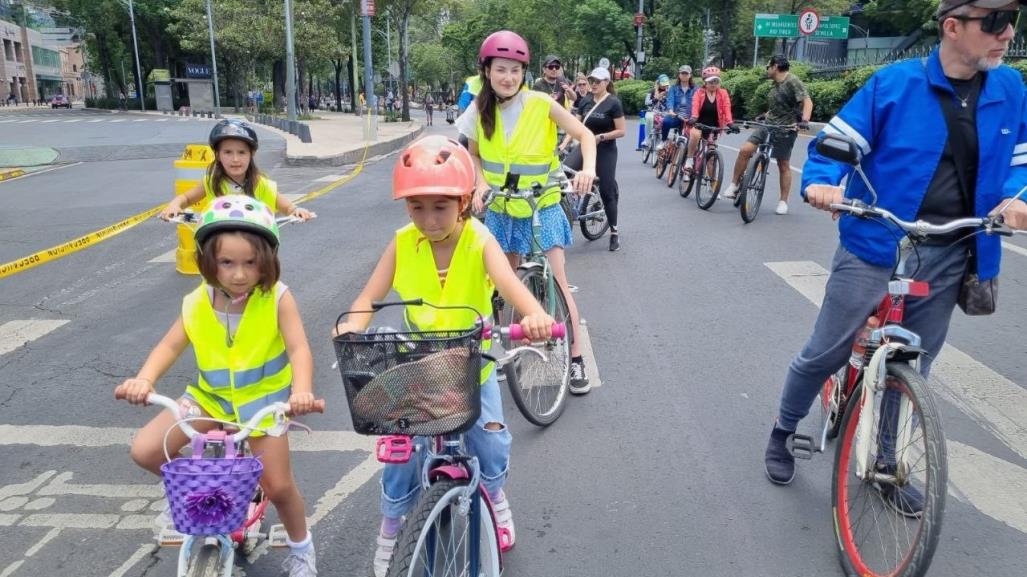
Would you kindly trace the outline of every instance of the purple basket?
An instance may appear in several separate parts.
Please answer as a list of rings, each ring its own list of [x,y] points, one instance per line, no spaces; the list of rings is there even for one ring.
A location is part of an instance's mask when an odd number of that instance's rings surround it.
[[[166,494],[176,530],[180,533],[188,535],[206,535],[227,534],[240,528],[244,522],[249,504],[255,493],[256,487],[263,471],[263,464],[255,457],[236,458],[178,458],[164,464],[161,469]]]

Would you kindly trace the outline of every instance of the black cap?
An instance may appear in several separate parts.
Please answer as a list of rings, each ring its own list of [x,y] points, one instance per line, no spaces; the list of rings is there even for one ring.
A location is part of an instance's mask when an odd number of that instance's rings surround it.
[[[790,66],[789,61],[787,57],[781,54],[778,54],[771,57],[768,63],[768,65],[776,66],[780,70],[785,71],[789,70]]]
[[[545,57],[544,66],[548,66],[554,62],[560,64],[562,67],[562,63],[559,57],[555,55],[549,55]]]

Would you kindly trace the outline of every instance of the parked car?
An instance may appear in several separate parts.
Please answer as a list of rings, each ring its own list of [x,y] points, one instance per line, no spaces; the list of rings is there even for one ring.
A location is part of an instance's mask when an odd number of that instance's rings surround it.
[[[52,97],[51,104],[51,108],[55,109],[58,108],[64,108],[71,109],[72,105],[71,101],[63,94],[58,94]]]

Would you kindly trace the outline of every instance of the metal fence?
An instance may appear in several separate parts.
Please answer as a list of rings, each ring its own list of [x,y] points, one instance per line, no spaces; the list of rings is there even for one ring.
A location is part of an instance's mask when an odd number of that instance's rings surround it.
[[[832,74],[870,65],[881,65],[912,58],[919,58],[928,56],[934,48],[934,45],[920,45],[898,53],[894,52],[880,55],[857,50],[851,51],[847,58],[818,58],[814,57],[807,60],[808,64],[812,66],[814,74]],[[1014,40],[1007,53],[1007,59],[1020,59],[1027,58],[1027,39],[1021,39]]]

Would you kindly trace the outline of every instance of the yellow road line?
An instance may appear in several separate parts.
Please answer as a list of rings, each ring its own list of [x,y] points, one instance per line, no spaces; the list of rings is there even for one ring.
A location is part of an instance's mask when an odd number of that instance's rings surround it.
[[[4,170],[0,171],[0,182],[11,179],[19,177],[24,175],[26,173],[21,169],[12,169],[10,170]]]

